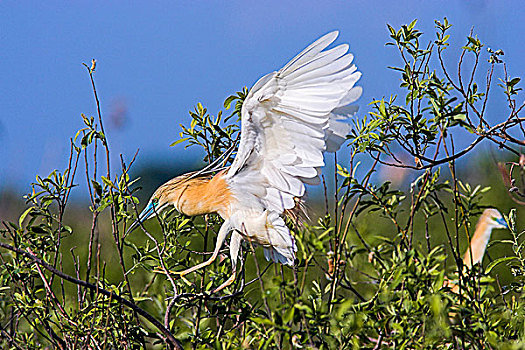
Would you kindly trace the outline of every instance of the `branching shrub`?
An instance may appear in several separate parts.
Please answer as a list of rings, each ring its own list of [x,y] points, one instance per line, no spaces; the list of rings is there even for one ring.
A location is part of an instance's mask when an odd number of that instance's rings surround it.
[[[0,345],[4,348],[154,348],[277,349],[306,348],[325,349],[370,348],[516,348],[523,347],[525,251],[520,223],[514,209],[505,216],[510,228],[509,238],[494,241],[507,254],[482,265],[464,269],[462,255],[474,231],[474,223],[494,191],[485,184],[470,184],[457,165],[483,141],[496,145],[502,158],[520,160],[498,166],[516,206],[523,205],[525,157],[519,154],[525,131],[520,113],[525,104],[518,102],[520,78],[509,77],[502,50],[488,50],[471,32],[459,56],[457,68],[449,69],[443,61],[448,52],[451,26],[446,19],[436,22],[436,40],[424,41],[415,21],[398,29],[387,26],[392,38],[388,45],[399,52],[401,65],[390,68],[399,73],[403,94],[373,100],[370,112],[356,121],[344,152],[346,161],[339,163],[335,155],[334,184],[324,180],[324,199],[312,205],[312,221],[301,226],[289,221],[298,243],[297,265],[293,269],[266,262],[258,250],[247,244],[242,249],[243,270],[236,283],[219,294],[210,293],[232,273],[229,260],[224,253],[215,263],[183,279],[173,273],[206,260],[221,222],[218,216],[186,217],[170,209],[132,233],[126,233],[142,206],[137,197],[141,181],[130,176],[135,159],[121,159],[119,171],[110,168],[111,155],[94,80],[95,60],[87,68],[98,112],[95,118],[82,115],[84,126],[71,140],[68,168],[37,179],[26,199],[27,207],[16,222],[3,221],[0,244]],[[204,150],[204,162],[230,164],[239,135],[240,112],[247,88],[225,99],[225,111],[213,116],[199,103],[191,113],[189,126],[183,126],[178,143]],[[509,104],[505,119],[492,121],[485,114],[493,89],[502,89]],[[408,189],[374,177],[378,169],[400,169],[411,182]],[[71,208],[70,194],[80,182],[87,186],[89,212]],[[485,80],[476,82],[477,70],[486,70]],[[450,281],[459,286],[459,293],[452,291]]]

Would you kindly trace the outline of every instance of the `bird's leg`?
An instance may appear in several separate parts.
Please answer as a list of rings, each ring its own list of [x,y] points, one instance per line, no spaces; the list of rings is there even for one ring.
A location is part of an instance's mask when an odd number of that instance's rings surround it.
[[[215,293],[221,290],[230,285],[235,281],[236,275],[236,268],[239,250],[242,236],[238,232],[234,231],[232,234],[230,242],[230,254],[232,265],[232,276],[221,285],[211,292]]]
[[[216,246],[212,255],[208,260],[183,271],[176,272],[174,273],[183,276],[197,270],[201,268],[209,265],[217,258],[219,251],[223,244],[226,237],[230,230],[229,220],[226,220],[221,227],[217,236]]]
[[[229,286],[235,281],[236,276],[236,272],[237,271],[233,270],[232,276],[222,284],[218,287],[212,291],[212,293],[216,293]]]

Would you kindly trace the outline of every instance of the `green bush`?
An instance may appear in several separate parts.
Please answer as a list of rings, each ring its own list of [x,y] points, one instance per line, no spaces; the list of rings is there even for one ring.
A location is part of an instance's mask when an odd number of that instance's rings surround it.
[[[260,251],[246,245],[242,251],[243,270],[236,283],[217,295],[210,292],[228,278],[231,271],[229,259],[223,254],[215,263],[183,279],[172,273],[205,261],[221,222],[218,216],[187,217],[169,209],[131,234],[126,233],[142,206],[136,196],[142,180],[129,176],[134,160],[122,159],[119,171],[110,168],[110,151],[94,82],[95,60],[88,68],[98,112],[97,117],[82,116],[85,126],[72,139],[68,168],[37,179],[26,199],[28,206],[16,222],[3,222],[0,245],[0,344],[2,348],[111,348],[278,349],[305,348],[324,349],[373,348],[523,348],[525,305],[523,298],[525,257],[515,209],[505,215],[510,225],[510,238],[496,241],[506,252],[488,264],[464,270],[461,257],[473,233],[473,225],[492,194],[486,184],[468,184],[458,165],[483,141],[497,145],[499,150],[517,161],[498,166],[517,206],[523,204],[525,159],[519,152],[524,132],[518,99],[520,79],[508,76],[502,50],[484,50],[480,40],[470,34],[452,71],[443,63],[448,47],[450,23],[436,21],[436,40],[424,42],[415,21],[396,30],[389,26],[392,47],[400,53],[400,66],[390,68],[399,73],[404,94],[371,101],[371,111],[355,122],[344,153],[345,164],[335,162],[333,187],[324,179],[324,204],[316,204],[319,219],[300,226],[289,223],[298,243],[297,266],[293,269],[266,262]],[[239,133],[238,120],[246,89],[225,100],[225,114],[210,115],[200,103],[190,114],[191,120],[176,143],[205,150],[204,162],[211,163],[237,144]],[[501,88],[508,103],[507,116],[496,124],[485,115],[490,91]],[[406,190],[374,176],[379,168],[402,170],[407,178],[413,179]],[[81,181],[88,187],[89,211],[71,207],[70,194]],[[445,281],[455,280],[461,293],[453,293]],[[480,83],[475,80],[478,70],[487,71]],[[454,141],[460,139],[472,143],[459,148]]]

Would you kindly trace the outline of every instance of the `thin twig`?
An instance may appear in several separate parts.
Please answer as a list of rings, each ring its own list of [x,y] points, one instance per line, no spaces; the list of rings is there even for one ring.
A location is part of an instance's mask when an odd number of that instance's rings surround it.
[[[71,276],[59,271],[49,264],[30,253],[22,249],[14,247],[6,243],[0,242],[0,247],[22,255],[32,260],[39,265],[43,267],[55,275],[67,281],[90,289],[98,293],[111,298],[128,307],[139,314],[154,325],[166,338],[168,342],[177,349],[183,349],[182,346],[169,330],[164,327],[158,320],[146,311],[137,305],[113,292],[109,291],[98,286]]]

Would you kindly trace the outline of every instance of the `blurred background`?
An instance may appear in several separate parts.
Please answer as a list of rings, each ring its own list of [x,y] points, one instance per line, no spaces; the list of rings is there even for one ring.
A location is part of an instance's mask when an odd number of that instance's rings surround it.
[[[143,2],[103,1],[47,2],[0,1],[0,220],[17,221],[25,206],[23,195],[29,193],[36,175],[46,176],[55,169],[63,170],[67,167],[71,138],[83,125],[81,114],[96,116],[96,107],[88,72],[82,64],[97,60],[95,77],[110,148],[114,172],[120,168],[120,153],[128,163],[139,150],[132,172],[133,177],[141,176],[140,208],[156,187],[171,177],[203,166],[201,148],[185,150],[183,144],[169,146],[179,138],[180,124],[190,125],[189,111],[200,101],[214,116],[222,108],[224,99],[245,86],[250,87],[262,76],[279,68],[314,40],[333,29],[341,32],[336,44],[349,43],[356,64],[363,75],[359,83],[365,91],[359,101],[361,118],[372,109],[368,104],[375,99],[400,93],[400,75],[387,67],[402,65],[397,49],[384,45],[390,40],[387,23],[397,28],[416,19],[424,42],[435,39],[434,20],[446,16],[452,25],[450,47],[445,54],[449,67],[455,72],[462,45],[472,29],[487,47],[504,50],[509,76],[525,76],[525,47],[521,36],[525,29],[525,6],[522,1],[480,1],[324,1],[303,1],[299,3],[282,1],[248,2],[243,1]],[[518,207],[518,218],[523,210],[509,198],[496,164],[509,159],[504,152],[483,142],[458,163],[458,177],[473,184],[493,187],[483,202],[506,213],[513,207]],[[64,250],[87,244],[91,219],[83,170],[80,164],[78,179],[79,188],[72,192],[67,221],[79,233],[64,240]],[[407,191],[417,172],[382,167],[375,175],[374,181],[391,181],[394,186]],[[377,234],[389,236],[392,227],[376,213],[360,216],[358,226],[368,239]],[[501,90],[493,89],[487,108],[487,118],[492,124],[504,118],[508,112],[506,99]],[[320,187],[309,189],[309,205],[313,210],[313,218],[324,213],[324,201]],[[119,266],[113,244],[102,244],[102,255],[110,266]],[[101,241],[111,243],[112,239],[107,220],[101,220]],[[497,246],[489,250],[489,260],[507,254]],[[325,172],[329,180],[333,179],[333,158],[329,157]],[[446,241],[442,231],[431,236],[434,245]],[[500,240],[510,233],[505,230],[496,230],[493,237]],[[142,245],[147,240],[143,234],[133,235],[134,242]],[[121,278],[118,268],[107,272],[115,281]],[[468,145],[471,139],[456,139],[458,148]],[[485,82],[486,68],[481,68],[476,79]],[[201,241],[195,241],[196,250],[202,251]],[[338,160],[345,166],[344,150]],[[502,66],[497,66],[496,76],[501,76]],[[70,264],[64,270],[74,273]],[[465,69],[472,62],[465,60]],[[442,174],[448,174],[445,164]]]
[[[96,111],[88,74],[82,63],[96,58],[98,63],[95,77],[111,149],[114,169],[119,167],[119,153],[129,162],[138,149],[134,175],[146,174],[141,182],[146,198],[153,188],[174,175],[202,166],[201,154],[184,150],[183,145],[168,146],[179,137],[180,123],[189,124],[188,111],[200,101],[213,114],[220,110],[226,97],[245,86],[249,87],[264,74],[277,69],[319,36],[336,29],[341,33],[336,43],[347,42],[356,57],[354,61],[363,75],[359,83],[365,90],[359,102],[361,117],[370,110],[368,102],[399,92],[399,74],[386,67],[401,64],[396,49],[384,46],[389,38],[386,23],[396,27],[418,18],[418,27],[425,33],[423,40],[434,40],[434,20],[446,16],[453,25],[451,47],[446,56],[451,64],[457,62],[461,47],[472,28],[486,46],[504,50],[510,76],[525,76],[525,50],[520,33],[524,31],[525,7],[521,1],[460,1],[342,1],[324,2],[321,7],[318,1],[286,2],[281,1],[247,2],[123,2],[82,1],[70,2],[19,2],[5,1],[0,3],[0,85],[0,218],[10,218],[16,207],[11,200],[28,193],[36,175],[45,176],[54,169],[65,169],[69,153],[69,139],[83,125],[80,114],[95,115]],[[497,151],[482,143],[461,169],[477,184],[500,183],[494,161],[503,158]],[[496,90],[488,105],[488,120],[497,121],[506,105],[503,93]],[[378,175],[381,180],[388,179],[401,186],[407,182],[406,172],[395,169],[382,169]],[[85,190],[82,186],[72,197],[78,201],[84,198]],[[485,73],[481,69],[479,78],[483,81]]]
[[[127,163],[138,153],[131,172],[132,177],[141,177],[140,209],[156,187],[174,176],[203,166],[203,151],[197,147],[184,150],[184,144],[169,146],[179,138],[180,124],[190,125],[189,111],[200,101],[213,116],[222,109],[225,98],[246,86],[250,87],[262,76],[281,67],[315,39],[332,30],[341,31],[335,44],[349,43],[356,65],[363,75],[359,82],[364,92],[358,103],[360,119],[371,111],[370,101],[399,94],[402,102],[406,93],[400,90],[400,74],[387,67],[403,65],[397,49],[384,44],[390,41],[387,23],[396,28],[417,19],[424,43],[435,39],[434,21],[446,16],[452,25],[450,47],[445,53],[445,63],[455,73],[461,50],[471,30],[484,43],[483,58],[476,80],[485,83],[487,69],[486,48],[504,50],[509,77],[525,77],[525,47],[522,36],[525,31],[525,4],[523,0],[371,1],[199,1],[5,1],[0,2],[0,225],[5,221],[16,222],[26,206],[23,195],[29,193],[37,175],[45,177],[55,169],[64,170],[68,164],[71,137],[84,126],[81,115],[96,116],[96,108],[88,72],[82,64],[97,60],[95,78],[111,154],[113,174],[120,172],[120,154]],[[457,163],[458,177],[472,185],[491,186],[482,204],[500,209],[505,214],[517,207],[518,231],[525,226],[524,207],[511,201],[496,163],[518,159],[487,143],[482,143]],[[80,186],[72,192],[65,221],[75,233],[62,235],[63,271],[75,275],[74,253],[82,261],[86,260],[92,219],[85,182],[85,171],[81,161],[75,182]],[[95,238],[101,247],[101,261],[108,266],[107,277],[111,283],[120,283],[122,276],[107,210],[101,215]],[[381,236],[391,239],[396,231],[380,212],[358,215],[355,226],[372,246],[377,246]],[[410,196],[410,183],[421,171],[380,167],[372,179],[373,184],[391,180],[393,188],[400,188]],[[507,118],[508,112],[506,97],[494,82],[485,117],[492,124]],[[495,230],[484,265],[499,257],[512,254],[510,245],[498,244],[497,240],[509,237],[509,230]],[[129,267],[135,260],[133,245],[146,248],[152,241],[138,230],[125,239],[124,264]],[[309,204],[313,225],[325,212],[322,186],[309,189]],[[430,221],[428,232],[433,245],[443,245],[449,253],[442,223],[437,216]],[[353,280],[360,281],[372,266],[362,253],[352,261]],[[141,290],[153,282],[152,274],[138,269],[129,275],[134,290]],[[177,243],[184,247],[186,238],[198,252],[211,250],[211,242],[194,232]],[[329,193],[334,193],[334,156],[329,156],[325,170]],[[492,272],[504,286],[514,280],[506,266],[500,265]],[[415,225],[417,249],[424,246],[426,228],[421,219]],[[363,245],[352,230],[347,237],[352,249]],[[358,178],[362,179],[371,157],[364,154],[359,157],[363,162]],[[157,223],[150,220],[147,225],[158,239],[163,239]],[[472,141],[468,136],[456,139],[456,150],[464,147]],[[367,296],[372,290],[366,281],[356,287]],[[99,147],[99,177],[103,172],[104,155]],[[325,278],[321,270],[317,267],[311,278],[317,280]],[[347,160],[344,148],[337,160],[345,167]],[[67,283],[67,293],[75,296],[76,286]],[[254,263],[247,264],[248,276],[254,276]],[[441,168],[444,180],[450,175],[445,163]],[[497,65],[494,77],[502,77],[502,65]],[[329,265],[326,253],[316,265]],[[450,253],[446,262],[450,272],[454,263]],[[472,60],[465,59],[464,70],[472,66]],[[462,238],[461,251],[465,251],[468,241]],[[158,281],[158,292],[160,296],[163,281]],[[257,292],[248,297],[259,301]],[[198,217],[194,221],[201,225],[204,218]],[[452,210],[446,222],[454,220]],[[410,164],[414,159],[401,159]]]

